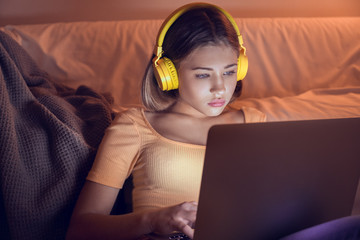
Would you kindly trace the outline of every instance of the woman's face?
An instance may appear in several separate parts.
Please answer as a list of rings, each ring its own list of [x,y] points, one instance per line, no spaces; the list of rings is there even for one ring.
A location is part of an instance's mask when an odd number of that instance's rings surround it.
[[[178,64],[179,92],[178,100],[174,106],[174,110],[178,112],[196,117],[218,116],[222,112],[231,99],[233,95],[237,82],[237,53],[230,47],[222,43],[217,45],[206,45],[198,48],[193,51],[183,60]]]

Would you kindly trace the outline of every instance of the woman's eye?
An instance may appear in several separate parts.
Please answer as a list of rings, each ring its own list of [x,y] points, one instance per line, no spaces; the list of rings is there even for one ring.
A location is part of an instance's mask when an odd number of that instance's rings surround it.
[[[225,72],[224,71],[224,75],[229,76],[233,75],[234,73],[235,75],[235,71],[234,70]]]
[[[209,77],[209,74],[196,74],[195,76],[196,78],[203,79]]]

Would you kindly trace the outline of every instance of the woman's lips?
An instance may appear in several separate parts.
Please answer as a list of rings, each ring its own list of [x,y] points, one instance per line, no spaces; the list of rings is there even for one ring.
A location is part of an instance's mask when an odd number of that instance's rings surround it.
[[[212,107],[220,107],[224,106],[225,102],[225,100],[223,99],[216,99],[207,104],[210,105]]]

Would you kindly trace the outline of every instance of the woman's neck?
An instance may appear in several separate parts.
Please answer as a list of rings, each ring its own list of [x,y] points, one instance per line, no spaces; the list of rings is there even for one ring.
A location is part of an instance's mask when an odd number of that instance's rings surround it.
[[[181,142],[200,145],[206,145],[207,135],[210,128],[214,125],[222,124],[243,123],[244,121],[244,116],[242,111],[233,111],[226,109],[221,115],[213,117],[209,116],[205,116],[201,118],[197,117],[193,115],[182,112],[178,112],[167,109],[169,110],[157,113],[151,112],[145,112],[145,115],[148,121],[155,130],[161,135],[169,139]]]

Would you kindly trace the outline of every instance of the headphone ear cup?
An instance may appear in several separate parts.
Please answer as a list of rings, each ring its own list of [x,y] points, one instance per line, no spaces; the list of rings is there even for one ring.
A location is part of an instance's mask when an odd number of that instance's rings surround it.
[[[244,51],[244,49],[241,49],[239,59],[238,57],[238,62],[237,79],[239,81],[244,79],[247,73],[248,69],[248,59]]]
[[[159,86],[162,91],[167,91],[177,89],[179,84],[177,72],[175,66],[171,60],[165,57],[158,59],[156,65],[154,62],[153,64],[154,72],[157,82]]]

